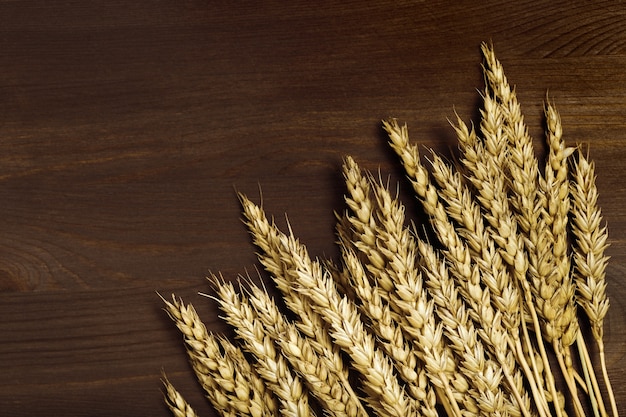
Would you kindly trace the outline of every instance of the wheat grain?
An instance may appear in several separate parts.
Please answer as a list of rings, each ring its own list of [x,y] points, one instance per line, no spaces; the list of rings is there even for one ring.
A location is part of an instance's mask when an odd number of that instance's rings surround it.
[[[239,349],[226,339],[218,338],[206,332],[206,328],[191,305],[185,306],[180,299],[173,298],[172,303],[165,301],[168,314],[176,321],[177,325],[184,335],[191,363],[194,370],[207,396],[217,409],[229,413],[236,412],[254,417],[273,415],[276,411],[275,399],[265,386]]]
[[[508,158],[504,168],[510,173],[511,180],[506,183],[511,191],[509,200],[514,211],[517,222],[531,244],[536,245],[538,237],[538,225],[540,213],[539,207],[543,206],[542,196],[538,191],[538,162],[535,156],[531,137],[528,132],[515,91],[509,84],[504,72],[502,65],[496,57],[492,47],[483,42],[481,48],[485,60],[484,71],[487,82],[487,95],[490,91],[496,100],[496,105],[503,116],[503,128],[508,141],[507,154]],[[529,253],[533,253],[533,246],[527,248]]]
[[[481,274],[481,282],[489,288],[489,297],[495,309],[499,310],[503,316],[503,323],[511,334],[516,334],[520,322],[519,293],[511,278],[507,269],[504,265],[499,252],[495,250],[495,243],[484,224],[480,211],[480,207],[475,203],[468,187],[463,183],[459,172],[452,172],[451,168],[439,156],[432,154],[432,173],[440,189],[440,195],[446,203],[446,211],[451,219],[455,220],[459,226],[457,230],[471,251],[471,258],[479,267]],[[459,290],[470,303],[476,313],[475,322],[493,322],[494,311],[484,299],[485,295],[476,296],[479,292],[468,287],[462,280],[459,284]]]

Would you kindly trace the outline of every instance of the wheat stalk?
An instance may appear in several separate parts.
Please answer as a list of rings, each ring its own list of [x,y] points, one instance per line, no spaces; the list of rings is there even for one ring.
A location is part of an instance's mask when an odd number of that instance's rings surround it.
[[[599,209],[594,166],[579,149],[575,161],[571,161],[575,148],[566,147],[560,116],[552,102],[545,103],[547,153],[545,167],[541,170],[516,94],[491,46],[482,44],[484,83],[478,128],[471,128],[457,116],[452,126],[459,142],[460,158],[454,165],[432,151],[424,163],[417,146],[409,141],[408,128],[393,119],[382,121],[391,147],[400,160],[413,191],[429,221],[425,225],[408,224],[404,206],[382,179],[362,170],[354,159],[346,156],[343,163],[346,211],[335,214],[340,260],[312,258],[287,221],[287,233],[280,230],[259,205],[239,193],[246,225],[258,250],[258,260],[274,282],[281,304],[247,276],[239,289],[220,276],[211,274],[212,297],[224,313],[223,319],[234,328],[242,348],[208,332],[191,305],[185,306],[180,299],[164,300],[166,310],[183,334],[191,366],[210,401],[221,416],[283,417],[313,417],[322,413],[337,417],[487,416],[492,417],[566,417],[568,412],[584,417],[589,407],[596,417],[608,417],[601,385],[607,390],[612,417],[619,415],[606,364],[603,326],[609,307],[606,278],[608,235]],[[164,375],[166,403],[176,416],[196,415]],[[596,345],[603,379],[595,378],[594,358],[580,327],[588,323]],[[587,317],[578,319],[578,307]]]

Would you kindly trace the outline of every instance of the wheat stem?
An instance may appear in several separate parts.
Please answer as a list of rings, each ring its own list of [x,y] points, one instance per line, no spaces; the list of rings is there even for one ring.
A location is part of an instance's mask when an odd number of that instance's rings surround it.
[[[607,417],[608,415],[604,406],[600,389],[593,368],[591,360],[582,332],[578,331],[577,340],[576,341],[581,362],[581,367],[583,371],[585,379],[585,383],[587,390],[586,392],[589,396],[595,416]]]
[[[565,381],[571,394],[571,398],[574,406],[574,409],[578,417],[585,417],[585,412],[580,400],[576,394],[577,391],[575,386],[575,382],[571,376],[568,365],[565,363],[564,359],[563,346],[558,339],[554,339],[552,344],[555,352],[557,360],[562,372]]]
[[[609,377],[607,370],[606,363],[604,347],[604,343],[602,339],[597,341],[601,363],[601,367],[604,379],[607,389],[609,396],[612,409],[613,416],[616,417],[619,415],[617,406],[613,390],[610,382]]]

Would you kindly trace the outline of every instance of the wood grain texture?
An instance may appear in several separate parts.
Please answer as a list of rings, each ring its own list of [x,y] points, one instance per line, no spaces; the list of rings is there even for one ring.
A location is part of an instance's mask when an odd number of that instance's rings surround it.
[[[254,249],[241,221],[235,188],[258,200],[261,186],[265,208],[283,225],[286,211],[294,230],[314,254],[334,256],[333,210],[342,209],[341,159],[349,153],[363,166],[401,180],[396,160],[386,146],[379,120],[392,116],[408,123],[413,140],[445,153],[454,148],[454,135],[446,120],[457,112],[465,120],[475,119],[481,81],[479,44],[491,40],[510,80],[516,86],[530,129],[540,147],[542,102],[547,90],[561,112],[568,143],[587,143],[597,168],[602,210],[610,228],[609,294],[612,302],[606,333],[609,366],[619,404],[626,404],[626,285],[626,183],[623,178],[626,147],[626,9],[620,1],[573,2],[565,1],[458,1],[238,2],[185,0],[89,1],[0,0],[0,414],[15,416],[51,415],[76,416],[169,415],[161,399],[159,376],[162,368],[203,415],[213,415],[192,379],[177,332],[168,319],[155,292],[177,294],[194,303],[211,330],[223,331],[215,306],[196,292],[208,290],[205,279],[208,269],[232,278],[256,267]]]

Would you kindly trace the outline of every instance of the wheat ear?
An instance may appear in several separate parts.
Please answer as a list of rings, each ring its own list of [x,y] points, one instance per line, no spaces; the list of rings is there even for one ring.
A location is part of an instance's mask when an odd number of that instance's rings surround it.
[[[296,325],[300,331],[310,339],[313,346],[319,354],[323,355],[328,351],[333,351],[338,357],[340,349],[332,341],[327,331],[328,327],[322,318],[310,306],[310,300],[298,293],[292,290],[294,283],[298,279],[297,272],[298,267],[312,269],[311,262],[305,246],[297,243],[293,243],[275,226],[274,221],[270,222],[261,206],[255,204],[243,194],[239,194],[246,223],[254,242],[261,250],[258,254],[259,260],[270,274],[275,283],[278,290],[282,293],[285,304],[297,317]],[[300,264],[303,260],[307,264]]]
[[[507,184],[512,192],[509,200],[514,210],[517,222],[533,246],[529,247],[531,254],[538,237],[539,207],[543,204],[538,189],[538,162],[535,156],[532,140],[528,132],[515,91],[509,84],[502,65],[495,55],[493,48],[484,42],[481,46],[485,62],[483,67],[487,86],[487,94],[493,95],[495,102],[503,116],[503,130],[508,141],[506,169],[510,174],[511,179]]]
[[[224,414],[238,413],[255,417],[272,414],[276,411],[275,400],[270,392],[266,391],[265,386],[239,350],[227,340],[222,338],[217,338],[208,332],[192,305],[185,305],[182,301],[173,296],[171,302],[163,299],[168,314],[176,324],[183,335],[191,365],[207,397],[218,411]]]
[[[595,182],[595,171],[594,164],[587,159],[579,149],[578,160],[574,164],[574,171],[571,192],[573,203],[573,220],[572,229],[576,239],[576,243],[574,252],[575,276],[578,296],[577,301],[586,313],[590,321],[592,333],[596,340],[603,340],[603,322],[609,307],[609,302],[606,292],[605,270],[609,259],[605,254],[608,236],[607,227],[602,225],[602,217],[601,212],[597,204],[598,194]]]
[[[237,292],[231,282],[227,282],[215,275],[211,275],[210,279],[217,295],[215,299],[225,314],[224,318],[235,330],[238,336],[242,341],[246,350],[255,357],[257,371],[277,397],[281,406],[280,411],[284,417],[311,417],[315,415],[309,404],[309,397],[299,377],[293,373],[284,357],[278,353],[271,338],[267,333],[254,310],[245,297]]]
[[[248,414],[252,417],[263,417],[272,415],[276,415],[277,408],[276,399],[272,392],[268,390],[264,381],[258,374],[256,370],[250,363],[240,348],[236,346],[224,337],[215,337],[223,351],[223,357],[219,362],[222,364],[231,364],[235,371],[234,386],[234,390],[240,402],[245,407],[239,412]],[[237,406],[237,401],[233,403]]]
[[[570,346],[575,342],[579,328],[575,301],[575,286],[570,273],[570,258],[567,252],[568,216],[570,205],[569,197],[568,164],[567,159],[575,149],[566,147],[562,138],[562,128],[559,114],[551,103],[547,102],[545,108],[547,130],[546,135],[549,151],[544,176],[540,178],[540,189],[546,197],[544,209],[542,212],[550,241],[552,268],[547,276],[540,276],[540,287],[535,288],[535,300],[545,322],[544,331],[547,341],[552,343],[558,363],[562,370],[565,381],[571,393],[575,411],[580,416],[584,415],[584,410],[578,397],[575,379],[576,373],[572,364]]]
[[[510,267],[515,282],[522,290],[526,307],[530,315],[536,336],[539,340],[537,344],[542,358],[542,366],[545,370],[546,382],[552,398],[556,401],[559,397],[545,347],[541,339],[541,328],[531,289],[526,275],[529,268],[529,261],[522,236],[518,232],[511,208],[508,202],[508,193],[505,182],[506,174],[506,156],[508,144],[504,135],[504,115],[494,98],[485,93],[480,127],[484,138],[480,141],[473,130],[467,135],[458,135],[459,141],[463,156],[462,161],[469,180],[476,190],[478,200],[483,208],[485,218],[489,225],[490,234],[500,249],[501,256]],[[525,325],[522,323],[523,338],[528,352],[533,352]],[[561,406],[555,402],[555,407],[558,415],[562,414]]]
[[[437,306],[436,312],[443,324],[445,333],[452,349],[456,352],[460,360],[459,369],[466,374],[467,378],[474,390],[479,408],[483,415],[491,416],[498,415],[504,410],[512,416],[530,415],[525,406],[526,402],[521,398],[516,385],[511,383],[510,388],[514,397],[512,401],[508,400],[503,390],[502,373],[507,370],[487,356],[483,345],[465,307],[464,302],[459,298],[456,286],[453,281],[448,275],[448,269],[445,262],[440,261],[432,247],[424,242],[419,242],[418,247],[422,256],[422,263],[427,279],[428,286]],[[500,345],[506,345],[505,333],[499,333],[495,338]],[[510,382],[512,376],[507,375]]]
[[[576,240],[574,248],[574,272],[578,295],[577,302],[584,310],[591,325],[592,334],[598,346],[603,376],[614,416],[618,415],[616,403],[606,367],[603,337],[603,323],[609,307],[609,302],[606,292],[605,270],[609,259],[605,254],[608,236],[607,227],[602,225],[602,214],[597,204],[598,192],[595,183],[595,165],[586,158],[579,148],[578,153],[578,160],[574,164],[571,191],[573,206],[572,230]],[[585,341],[581,340],[579,344],[585,347]]]
[[[413,186],[425,210],[430,216],[430,220],[439,240],[445,248],[444,253],[449,262],[449,267],[453,276],[467,288],[467,294],[480,292],[486,294],[481,288],[480,281],[480,271],[477,266],[472,264],[470,251],[455,229],[448,216],[445,208],[438,196],[435,186],[431,182],[427,171],[420,161],[417,148],[409,143],[408,136],[408,130],[406,126],[400,127],[395,120],[384,124],[386,130],[388,131],[392,147],[400,157]],[[511,390],[517,398],[521,410],[526,410],[526,403],[523,392],[519,392],[520,384],[515,382],[508,371],[506,375]],[[499,356],[502,363],[506,362],[506,358]],[[507,342],[504,336],[498,343]]]
[[[436,404],[436,394],[428,382],[423,364],[418,358],[417,352],[411,341],[406,340],[401,326],[392,319],[389,305],[384,301],[376,289],[370,283],[365,270],[357,256],[352,250],[344,248],[342,255],[357,294],[359,309],[378,340],[378,344],[391,360],[412,399],[413,407],[423,415],[429,417],[437,417]]]
[[[538,166],[532,147],[532,141],[527,131],[515,93],[508,84],[500,63],[496,58],[492,48],[483,45],[487,83],[503,116],[503,128],[509,140],[507,167],[512,179],[509,184],[512,192],[509,200],[514,208],[516,221],[525,234],[525,244],[529,259],[528,272],[536,295],[537,311],[545,323],[547,340],[553,343],[559,357],[563,354],[567,370],[564,374],[568,381],[572,381],[576,374],[572,367],[569,347],[576,338],[578,324],[572,299],[573,287],[569,278],[569,259],[566,238],[567,213],[569,209],[566,178],[566,164],[562,163],[570,150],[564,147],[561,137],[560,119],[550,102],[546,106],[547,137],[550,149],[545,178],[538,176]],[[581,411],[579,406],[575,405],[577,412]],[[576,386],[568,383],[570,389]]]
[[[337,417],[367,417],[367,414],[358,396],[353,389],[348,379],[348,371],[343,362],[342,357],[332,350],[326,350],[322,356],[317,353],[310,339],[301,335],[296,326],[290,323],[266,291],[251,283],[248,285],[249,301],[256,311],[259,319],[268,333],[275,341],[283,354],[298,374],[302,377],[310,391],[321,403],[328,414]]]
[[[309,259],[302,259],[297,263],[301,266],[297,269],[298,277],[294,289],[311,300],[312,308],[325,319],[331,327],[330,333],[336,344],[349,354],[356,369],[365,378],[364,390],[370,395],[366,400],[379,414],[400,417],[414,412],[411,401],[399,384],[389,359],[377,348],[374,338],[367,332],[353,303],[347,298],[339,294],[329,274],[324,272],[319,263],[313,262]],[[298,245],[293,235],[285,236],[293,245]]]
[[[496,105],[503,116],[502,128],[508,141],[506,169],[512,179],[507,183],[511,192],[509,198],[516,222],[524,235],[524,243],[528,256],[528,273],[536,282],[543,275],[547,274],[551,268],[548,253],[550,249],[550,244],[544,233],[545,228],[541,213],[545,198],[538,188],[538,162],[535,156],[532,141],[527,129],[515,91],[509,84],[500,61],[496,57],[492,47],[483,42],[481,47],[484,58],[484,71],[488,93],[494,96]],[[529,357],[539,382],[538,368],[534,360],[534,356]],[[525,334],[524,340],[529,341],[526,332],[526,322],[521,322],[522,328]],[[532,352],[532,346],[526,345],[525,349]]]
[[[575,288],[570,272],[570,265],[567,238],[567,226],[570,207],[567,157],[573,153],[574,148],[566,148],[562,136],[562,130],[560,116],[552,104],[548,102],[545,109],[547,129],[547,139],[549,146],[548,160],[545,170],[545,177],[540,183],[547,197],[546,206],[546,223],[551,230],[552,244],[552,257],[554,264],[553,272],[546,279],[546,283],[556,289],[551,298],[543,300],[546,306],[545,310],[552,308],[556,313],[554,318],[547,318],[548,324],[546,332],[549,342],[553,339],[559,339],[563,347],[568,347],[575,341],[578,325],[574,300]]]
[[[534,401],[541,415],[549,412],[542,386],[537,385],[538,378],[527,362],[520,340],[520,297],[518,289],[510,275],[483,221],[479,206],[475,203],[468,187],[461,179],[459,171],[453,172],[451,167],[438,156],[432,153],[431,171],[441,191],[441,197],[445,201],[447,214],[458,224],[458,232],[467,243],[473,261],[479,266],[481,281],[487,288],[482,289],[478,286],[455,276],[459,292],[469,307],[468,312],[479,329],[479,333],[485,344],[499,361],[510,384],[514,384],[525,404],[526,408],[530,410],[530,403],[525,392],[521,371],[516,365],[516,360],[522,367],[533,393]],[[480,323],[492,323],[490,332],[486,332]],[[469,134],[460,131],[462,126],[455,126],[459,134]],[[506,344],[502,344],[502,339],[507,340]]]
[[[197,417],[196,413],[179,392],[175,388],[167,378],[165,374],[163,374],[162,380],[165,390],[164,397],[165,395],[165,401],[172,414],[176,417]],[[222,413],[222,417],[234,417],[235,414]]]
[[[384,268],[385,263],[384,256],[380,251],[378,247],[380,240],[378,236],[380,228],[374,215],[375,203],[372,199],[372,186],[369,179],[362,173],[357,163],[350,156],[344,159],[343,170],[347,192],[345,199],[346,203],[353,215],[347,213],[339,219],[337,227],[340,247],[351,249],[364,255],[367,261],[367,269],[376,276],[376,285],[382,297],[388,301],[386,294],[394,289],[394,282]]]
[[[366,331],[354,306],[348,298],[340,296],[329,274],[324,272],[319,262],[313,261],[309,258],[306,249],[294,238],[293,234],[287,235],[277,230],[275,226],[271,229],[278,234],[277,238],[286,253],[289,253],[290,273],[291,278],[288,290],[306,298],[307,310],[323,318],[331,327],[330,333],[336,344],[350,355],[356,368],[363,376],[367,382],[364,388],[369,395],[366,401],[376,410],[383,415],[396,416],[401,417],[413,412],[410,405],[411,402],[401,387],[390,363],[381,351],[377,349],[373,337]],[[271,226],[261,209],[245,198],[244,202],[249,212],[248,221],[254,225]],[[325,327],[319,327],[312,337],[320,335]]]
[[[450,350],[443,343],[441,327],[436,325],[432,313],[432,303],[428,298],[416,265],[416,244],[408,229],[404,225],[404,208],[396,199],[392,199],[388,191],[383,185],[365,177],[356,163],[350,157],[344,164],[344,176],[348,184],[348,195],[346,199],[353,208],[367,207],[367,210],[354,211],[354,216],[349,216],[348,221],[353,225],[354,249],[363,253],[368,261],[367,268],[382,298],[388,301],[400,326],[411,338],[423,340],[427,349],[420,348],[419,343],[414,346],[416,353],[426,365],[427,372],[440,394],[440,400],[454,413],[458,401],[472,402],[466,393],[468,383],[461,374],[455,373],[456,365]],[[356,280],[362,279],[364,272],[360,271],[361,266],[357,259],[350,256],[351,252],[344,247],[344,257]]]

